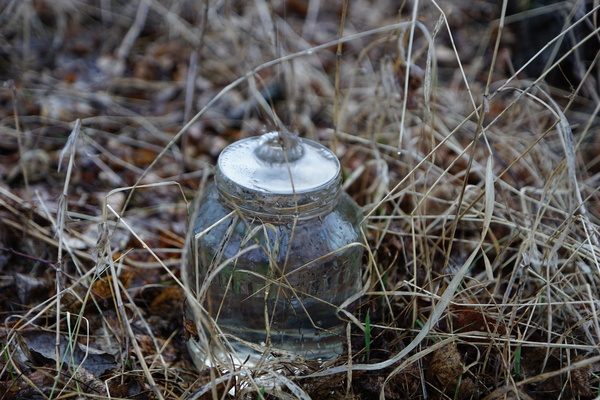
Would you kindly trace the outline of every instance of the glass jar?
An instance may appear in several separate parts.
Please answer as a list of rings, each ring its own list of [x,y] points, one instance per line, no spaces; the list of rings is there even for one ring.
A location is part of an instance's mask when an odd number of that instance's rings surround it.
[[[224,149],[217,162],[215,181],[195,203],[197,218],[192,222],[191,255],[188,265],[189,286],[196,299],[187,299],[186,320],[196,326],[197,336],[187,342],[197,367],[235,362],[255,363],[262,356],[294,354],[310,359],[327,359],[342,354],[346,327],[339,315],[339,307],[360,290],[364,247],[360,228],[363,216],[359,207],[341,188],[340,163],[332,152],[318,143],[286,133],[273,132],[239,141]]]

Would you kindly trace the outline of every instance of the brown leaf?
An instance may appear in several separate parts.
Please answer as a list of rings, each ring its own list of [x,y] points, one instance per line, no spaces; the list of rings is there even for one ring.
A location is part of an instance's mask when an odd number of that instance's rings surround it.
[[[143,390],[143,385],[137,377],[128,376],[122,379],[111,380],[108,384],[108,390],[111,396],[122,398],[137,398],[142,394]]]
[[[183,304],[185,296],[182,290],[179,286],[171,286],[162,291],[152,302],[150,306],[151,312],[155,315],[171,318],[180,315],[183,309]]]
[[[185,340],[187,341],[191,338],[192,338],[197,341],[199,340],[198,330],[197,326],[194,321],[194,320],[188,318],[184,312],[183,317],[183,323]]]
[[[153,337],[140,334],[135,336],[138,343],[143,353],[147,357],[152,357],[158,355],[158,351],[160,351],[160,356],[167,366],[171,365],[178,359],[177,351],[174,347],[172,341],[167,344],[165,340],[157,337]]]
[[[100,278],[93,283],[92,288],[92,292],[96,298],[103,300],[111,299],[114,295],[112,275],[107,275]],[[119,278],[119,280],[122,284],[125,289],[129,287],[131,279],[131,273],[123,273]],[[122,292],[121,297],[126,297]]]
[[[483,309],[474,307],[457,306],[453,308],[453,330],[462,332],[471,331],[476,331],[485,332],[502,335],[506,333],[506,328],[497,321],[484,313]]]

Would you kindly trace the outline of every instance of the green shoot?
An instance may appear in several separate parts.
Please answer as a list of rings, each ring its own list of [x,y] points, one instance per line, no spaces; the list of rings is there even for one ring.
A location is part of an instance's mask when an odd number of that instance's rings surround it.
[[[370,313],[368,309],[365,318],[365,342],[366,358],[367,362],[369,362],[370,356],[371,334],[370,317]]]
[[[460,394],[459,391],[461,384],[463,375],[461,373],[458,377],[454,394],[453,399],[457,399],[460,398]]]
[[[13,380],[15,379],[14,374],[13,368],[14,367],[10,366],[10,359],[8,353],[8,349],[4,344],[0,344],[0,345],[2,348],[2,353],[4,356],[6,362],[9,367],[8,369],[10,374],[11,380]]]
[[[515,352],[515,360],[514,367],[515,379],[519,379],[521,371],[521,352],[522,348],[518,346]]]

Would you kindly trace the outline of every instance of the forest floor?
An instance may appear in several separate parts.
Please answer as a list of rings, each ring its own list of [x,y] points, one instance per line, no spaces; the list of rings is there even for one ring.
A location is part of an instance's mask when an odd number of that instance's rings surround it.
[[[0,9],[0,400],[89,398],[94,399],[592,399],[600,394],[600,205],[599,30],[597,1],[558,1],[532,8],[529,2],[463,1],[173,0],[3,0]],[[341,160],[346,190],[365,211],[369,252],[365,259],[366,290],[351,320],[345,355],[324,363],[275,360],[255,369],[195,369],[188,354],[182,310],[185,295],[180,271],[192,198],[212,179],[216,157],[227,144],[278,127],[274,114],[289,130],[329,146]]]

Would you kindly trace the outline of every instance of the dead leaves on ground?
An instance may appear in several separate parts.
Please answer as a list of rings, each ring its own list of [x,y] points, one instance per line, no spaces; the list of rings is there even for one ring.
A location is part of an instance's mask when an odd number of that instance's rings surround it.
[[[4,355],[0,361],[0,392],[6,396],[2,400],[17,400],[34,398],[41,393],[47,397],[55,393],[73,393],[119,397],[152,398],[149,386],[136,371],[141,369],[130,338],[126,336],[122,318],[114,308],[107,307],[95,318],[94,313],[70,314],[61,323],[63,333],[57,335],[53,329],[36,326],[21,328],[23,322],[0,330],[0,341]],[[160,314],[157,318],[142,310],[145,323],[134,310],[127,307],[126,313],[134,333],[135,346],[139,346],[145,357],[143,361],[148,365],[157,382],[164,381],[167,386],[181,385],[180,393],[194,381],[188,376],[184,381],[177,377],[181,370],[193,370],[186,358],[179,328],[177,324],[180,306],[181,293],[172,287],[139,295],[140,300],[144,297],[153,296],[148,311],[153,310]],[[155,329],[150,334],[146,329],[146,323],[153,325]],[[170,310],[172,320],[164,316],[166,309]],[[105,281],[98,281],[103,283],[94,286],[101,291]]]

